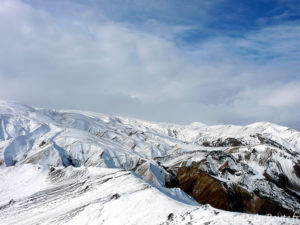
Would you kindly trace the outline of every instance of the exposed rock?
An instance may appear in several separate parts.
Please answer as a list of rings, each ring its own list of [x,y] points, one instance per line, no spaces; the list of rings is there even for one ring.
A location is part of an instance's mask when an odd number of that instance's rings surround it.
[[[15,202],[15,200],[13,199],[11,199],[8,204],[10,206],[12,206]]]
[[[39,147],[41,147],[45,145],[46,143],[46,141],[44,139],[39,145]]]
[[[172,213],[170,213],[167,218],[169,222],[170,221],[173,221],[174,219],[174,214]]]
[[[299,159],[295,165],[294,163],[294,167],[295,173],[298,177],[299,179],[300,177],[300,162]]]
[[[184,191],[190,195],[201,204],[209,204],[217,208],[226,210],[230,210],[230,206],[227,199],[227,195],[226,190],[221,183],[206,173],[201,171],[199,172],[196,167],[181,167],[178,171],[177,177],[179,182],[179,187]]]
[[[33,109],[0,101],[0,166],[19,166],[23,164],[37,164],[49,168],[47,179],[53,182],[63,179],[68,174],[64,168],[81,167],[94,167],[120,169],[134,172],[140,176],[135,176],[153,183],[159,188],[170,187],[180,187],[201,203],[210,204],[215,207],[228,210],[264,214],[270,213],[274,215],[280,214],[289,216],[291,212],[300,213],[300,133],[274,124],[260,123],[243,126],[219,125],[221,126],[160,124],[146,121],[106,116],[92,113]],[[93,189],[92,185],[79,183],[80,191],[87,192]],[[108,195],[117,198],[115,191]],[[170,211],[164,216],[165,220]],[[180,217],[175,216],[174,221]]]
[[[203,146],[210,147],[230,147],[228,146],[232,147],[245,145],[241,142],[241,141],[235,138],[227,137],[229,138],[223,139],[225,140],[218,138],[220,139],[215,140],[211,142],[207,141],[203,141],[202,144]]]
[[[169,173],[165,175],[165,186],[169,188],[171,188],[178,187],[179,185],[178,179],[174,176],[171,174]]]
[[[230,168],[229,162],[227,159],[224,164],[219,168],[219,171],[223,173],[226,171],[231,172],[229,173],[233,174],[237,171],[231,167]]]
[[[113,195],[112,195],[110,199],[112,200],[117,199],[121,198],[119,197],[121,196],[117,193]]]
[[[229,185],[225,182],[219,180],[202,171],[198,171],[198,167],[180,167],[178,171],[177,177],[179,182],[179,187],[183,190],[190,195],[201,204],[209,204],[214,207],[225,210],[244,212],[247,212],[264,215],[269,214],[276,216],[280,215],[291,216],[295,215],[297,213],[280,205],[279,203],[269,199],[258,196],[257,193],[247,191],[247,190],[235,184],[229,184]]]

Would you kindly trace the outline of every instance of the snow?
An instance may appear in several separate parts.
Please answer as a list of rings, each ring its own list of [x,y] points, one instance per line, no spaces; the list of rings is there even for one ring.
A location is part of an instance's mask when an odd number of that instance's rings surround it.
[[[300,132],[271,123],[257,123],[246,126],[220,125],[210,126],[200,123],[193,123],[189,125],[180,125],[152,122],[126,118],[109,116],[97,113],[71,110],[58,110],[38,109],[12,102],[0,101],[0,224],[185,224],[189,223],[196,224],[263,224],[298,224],[292,219],[287,219],[221,211],[208,206],[202,206],[178,188],[169,189],[165,187],[165,178],[170,175],[162,166],[176,168],[184,162],[186,166],[205,159],[209,164],[209,170],[216,174],[216,178],[226,181],[237,182],[251,190],[256,189],[257,181],[264,179],[263,172],[271,165],[270,160],[277,162],[275,171],[280,164],[281,170],[296,187],[300,188],[299,179],[292,168],[300,159]],[[237,176],[233,174],[221,175],[219,170],[227,159],[230,170],[242,172],[246,164],[256,174]],[[204,146],[203,142],[222,142],[228,138],[235,138],[244,145],[235,147]],[[273,141],[277,145],[262,144],[256,134],[260,134],[264,139]],[[224,152],[226,157],[218,160],[213,157],[217,151]],[[288,206],[294,204],[298,208],[299,203],[285,202]],[[251,153],[255,147],[258,154]],[[247,154],[251,154],[249,160],[246,159]],[[226,153],[232,151],[230,158]],[[243,160],[237,163],[240,156]]]
[[[46,167],[29,164],[3,169],[0,176],[1,186],[6,188],[1,191],[0,203],[1,207],[0,214],[1,224],[68,224],[73,225],[94,224],[185,224],[189,222],[193,224],[203,224],[208,221],[212,224],[249,224],[249,221],[258,224],[275,224],[278,218],[227,212],[200,205],[191,199],[179,189],[156,188],[156,186],[146,182],[133,174],[119,169],[108,169],[96,167],[84,167],[76,168],[72,167],[62,168],[56,168],[57,172],[54,176],[55,171],[49,172]],[[280,223],[285,224],[296,224],[294,220],[281,218]],[[169,214],[173,214],[173,220],[168,220]],[[8,204],[12,198],[14,203]],[[6,196],[9,191],[10,195]]]

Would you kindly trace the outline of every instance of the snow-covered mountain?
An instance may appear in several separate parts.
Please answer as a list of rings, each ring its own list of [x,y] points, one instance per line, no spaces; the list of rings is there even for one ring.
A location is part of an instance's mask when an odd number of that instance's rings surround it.
[[[90,112],[37,109],[11,102],[0,101],[0,224],[252,224],[299,224],[299,220],[258,215],[271,214],[275,216],[283,215],[296,217],[300,212],[300,132],[270,123],[257,123],[246,126],[235,126],[229,125],[209,126],[199,123],[195,123],[184,126],[108,116]]]

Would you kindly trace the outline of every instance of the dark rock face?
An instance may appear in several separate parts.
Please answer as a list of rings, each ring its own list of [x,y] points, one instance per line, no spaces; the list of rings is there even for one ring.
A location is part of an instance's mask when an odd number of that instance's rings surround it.
[[[243,146],[244,144],[239,140],[238,139],[229,137],[229,138],[224,139],[226,140],[218,139],[211,142],[207,141],[204,141],[202,144],[202,145],[208,147],[222,147],[231,146],[229,147]]]
[[[177,177],[179,182],[179,187],[184,191],[190,195],[201,204],[209,204],[217,208],[226,210],[230,210],[230,206],[227,199],[227,195],[226,190],[222,184],[204,172],[198,172],[196,167],[181,167],[178,171]]]
[[[295,173],[299,179],[300,177],[300,161],[298,160],[296,164],[294,166]]]
[[[166,174],[165,179],[165,185],[166,187],[171,188],[178,187],[179,185],[178,179],[171,174]]]
[[[229,162],[227,159],[224,164],[219,168],[219,171],[223,173],[223,174],[227,171],[232,174],[233,174],[237,171],[235,170],[231,168],[230,169]]]
[[[169,222],[170,221],[173,221],[174,219],[174,214],[172,213],[170,213],[167,218]]]
[[[286,175],[282,173],[277,174],[273,175],[274,174],[270,175],[267,170],[266,172],[265,170],[264,175],[266,178],[268,180],[274,183],[278,186],[282,188],[284,188],[290,185],[289,181]]]
[[[179,187],[184,191],[190,195],[201,204],[209,204],[214,207],[217,208],[230,211],[246,212],[264,215],[269,214],[276,216],[280,215],[291,216],[291,217],[297,213],[285,208],[278,203],[270,199],[265,198],[258,195],[258,190],[256,193],[250,192],[236,184],[228,185],[228,184],[217,179],[202,171],[199,171],[197,167],[193,167],[181,167],[178,169],[177,180],[178,178]]]
[[[117,193],[113,195],[112,194],[111,199],[114,200],[115,199],[119,199],[120,197],[121,196]]]
[[[159,157],[155,159],[162,167],[172,175],[172,180],[166,178],[166,186],[171,187],[179,187],[201,204],[209,204],[214,207],[225,210],[259,214],[283,215],[288,216],[299,215],[300,211],[300,168],[300,155],[295,151],[291,152],[289,145],[283,146],[281,142],[276,139],[272,140],[269,135],[255,134],[245,138],[212,138],[200,137],[197,143],[199,143],[199,150],[187,151],[183,149],[167,156]],[[206,149],[201,147],[206,145]]]

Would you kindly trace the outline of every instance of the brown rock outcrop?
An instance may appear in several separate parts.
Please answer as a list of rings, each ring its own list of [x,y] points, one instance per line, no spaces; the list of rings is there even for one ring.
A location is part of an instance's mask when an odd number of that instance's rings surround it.
[[[274,201],[257,195],[257,193],[250,192],[236,184],[231,184],[229,185],[225,182],[221,181],[217,179],[205,172],[199,171],[197,166],[196,165],[189,167],[184,166],[179,168],[177,174],[178,184],[180,188],[188,194],[192,196],[195,200],[202,204],[209,204],[214,207],[217,208],[230,211],[235,211],[252,213],[264,215],[269,214],[275,216],[279,215],[283,215],[292,217],[296,213],[291,210],[285,208],[278,203]]]

